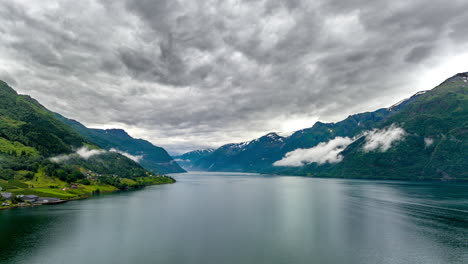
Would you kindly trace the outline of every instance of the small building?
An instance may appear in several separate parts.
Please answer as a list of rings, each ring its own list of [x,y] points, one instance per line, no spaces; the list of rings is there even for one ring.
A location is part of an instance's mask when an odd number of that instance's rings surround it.
[[[25,196],[21,197],[22,200],[26,202],[32,202],[30,203],[36,202],[39,198],[38,196],[34,195],[23,195]]]
[[[63,202],[61,201],[64,201],[58,198],[43,197],[39,197],[37,201],[37,203],[46,204],[50,204]]]
[[[12,193],[7,192],[3,192],[2,191],[1,196],[7,200],[11,200],[12,196]]]
[[[9,206],[9,204],[5,202],[4,203],[3,201],[2,206]]]

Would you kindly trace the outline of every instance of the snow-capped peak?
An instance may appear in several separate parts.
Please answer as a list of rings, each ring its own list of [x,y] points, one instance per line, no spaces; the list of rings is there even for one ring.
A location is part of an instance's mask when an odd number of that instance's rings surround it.
[[[412,96],[408,98],[404,99],[393,105],[388,108],[388,110],[392,111],[399,106],[413,99],[414,99],[419,96],[428,92],[430,90],[426,90],[424,91],[420,91],[415,94]]]

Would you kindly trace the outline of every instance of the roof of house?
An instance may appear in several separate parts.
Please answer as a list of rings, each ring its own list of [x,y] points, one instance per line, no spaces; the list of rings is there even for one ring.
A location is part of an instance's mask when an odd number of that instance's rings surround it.
[[[58,201],[61,199],[57,198],[44,197],[40,197],[39,196],[38,201]]]
[[[7,198],[11,198],[12,197],[12,193],[6,192],[2,192],[1,195],[2,197]]]

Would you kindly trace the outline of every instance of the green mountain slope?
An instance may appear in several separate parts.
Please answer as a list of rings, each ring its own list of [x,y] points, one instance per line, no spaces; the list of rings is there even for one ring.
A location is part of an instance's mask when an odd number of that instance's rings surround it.
[[[344,160],[335,166],[321,172],[309,166],[302,169],[302,173],[315,174],[319,176],[378,178],[431,179],[458,179],[468,180],[468,73],[461,73],[449,79],[437,87],[421,96],[398,113],[384,121],[377,124],[376,127],[381,129],[396,124],[405,130],[406,134],[403,140],[395,144],[387,151],[363,151],[363,147],[366,142],[365,137],[348,146],[343,152]]]
[[[72,149],[81,146],[86,142],[78,133],[55,118],[54,115],[29,96],[19,95],[3,81],[0,81],[0,136],[10,141],[15,142],[34,148],[46,157],[53,155],[72,152]]]
[[[288,137],[281,137],[273,133],[249,142],[224,145],[209,155],[194,161],[194,165],[198,170],[221,171],[237,171],[305,175],[324,177],[373,178],[400,179],[467,179],[468,157],[467,134],[467,95],[468,73],[462,73],[456,75],[430,91],[421,92],[391,107],[370,112],[353,115],[338,123],[326,123],[318,122],[310,128],[298,131]],[[282,159],[289,153],[298,149],[310,149],[326,143],[338,137],[357,139],[340,153],[343,161],[335,163],[321,163],[306,161],[303,167],[285,167],[276,166],[272,164]],[[405,133],[403,140],[393,143],[387,151],[374,150],[370,151],[362,150],[368,141],[364,135],[389,129],[392,125],[401,128]]]
[[[161,183],[174,181],[165,177],[159,177],[141,167],[138,163],[118,153],[108,152],[99,148],[96,144],[84,138],[71,127],[58,120],[55,115],[29,96],[19,95],[5,83],[0,80],[0,188],[4,191],[12,192],[18,194],[36,194],[47,197],[74,198],[78,196],[87,195],[96,190],[109,190],[141,185],[148,182]],[[67,190],[67,186],[73,185],[80,186],[73,190]]]
[[[192,161],[192,167],[199,170],[218,171],[231,171],[252,172],[275,173],[282,171],[285,168],[279,168],[273,165],[274,162],[279,160],[289,152],[299,148],[311,148],[322,142],[327,141],[336,137],[353,137],[366,130],[373,128],[375,124],[399,112],[407,105],[418,98],[421,94],[416,95],[391,108],[382,109],[372,112],[368,112],[352,115],[342,121],[335,123],[327,123],[317,122],[312,127],[297,131],[288,137],[282,137],[274,133],[270,133],[262,137],[249,142],[234,144],[228,144],[221,147],[208,156]]]
[[[172,159],[165,149],[154,145],[147,141],[142,139],[136,139],[128,135],[124,130],[118,129],[108,129],[104,130],[100,129],[91,129],[74,120],[68,119],[56,113],[57,118],[77,131],[81,135],[88,140],[107,150],[113,149],[127,153],[138,158],[139,164],[145,168],[156,173],[166,174],[167,173],[178,173],[185,172],[185,170],[181,168],[177,162]]]

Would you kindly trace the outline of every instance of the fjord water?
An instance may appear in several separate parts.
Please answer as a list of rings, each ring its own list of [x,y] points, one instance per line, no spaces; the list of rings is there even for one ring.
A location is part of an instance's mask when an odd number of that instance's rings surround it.
[[[124,192],[58,205],[0,211],[0,263],[56,264],[63,263],[225,263],[425,263],[468,263],[468,186],[450,184],[372,181],[269,176],[253,174],[221,173],[189,173],[175,175],[177,184],[147,187],[141,190]]]

